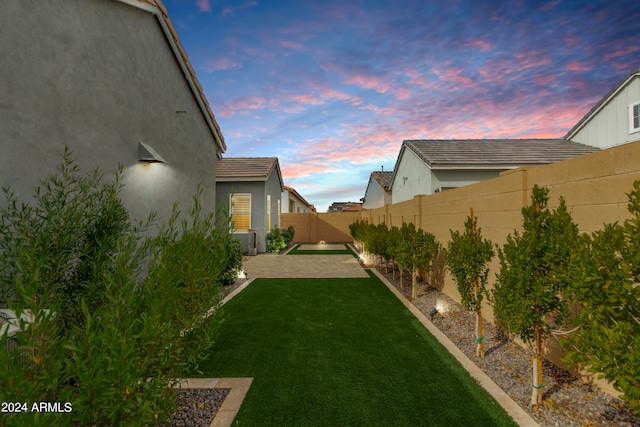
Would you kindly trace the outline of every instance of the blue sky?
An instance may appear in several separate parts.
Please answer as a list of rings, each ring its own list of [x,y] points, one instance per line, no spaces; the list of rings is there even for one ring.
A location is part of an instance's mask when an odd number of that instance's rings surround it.
[[[278,156],[286,185],[292,186],[322,213],[333,201],[358,201],[364,194],[372,170],[392,170],[403,139],[427,139],[563,137],[601,98],[632,70],[640,67],[640,0],[520,1],[447,0],[443,1],[285,0],[163,0],[229,146],[224,156]]]

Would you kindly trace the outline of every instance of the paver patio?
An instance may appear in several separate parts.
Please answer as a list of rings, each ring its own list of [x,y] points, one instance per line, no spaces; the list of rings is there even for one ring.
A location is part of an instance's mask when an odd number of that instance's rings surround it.
[[[243,263],[243,269],[249,278],[367,278],[367,274],[359,264],[357,259],[350,255],[324,255],[302,256],[290,256],[274,254],[261,254],[251,257]],[[340,249],[344,249],[344,245],[340,245]]]

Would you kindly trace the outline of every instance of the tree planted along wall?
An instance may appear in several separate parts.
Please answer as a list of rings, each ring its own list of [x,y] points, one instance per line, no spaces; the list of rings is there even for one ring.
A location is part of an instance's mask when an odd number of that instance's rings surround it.
[[[566,351],[563,360],[571,366],[579,364],[604,378],[613,384],[614,388],[622,393],[621,397],[636,413],[640,412],[640,182],[635,180],[632,192],[628,194],[628,207],[631,217],[622,223],[606,224],[603,229],[584,237],[586,243],[581,252],[575,259],[574,280],[566,293],[579,312],[572,323],[578,330],[560,342]]]
[[[574,251],[580,243],[578,229],[567,210],[564,199],[560,197],[560,206],[555,210],[549,210],[547,206],[549,190],[535,185],[532,190],[531,204],[522,209],[523,221],[523,231],[510,234],[503,248],[498,250],[500,269],[493,291],[494,311],[498,324],[521,338],[532,346],[534,356],[532,362],[533,377],[531,405],[539,404],[542,400],[542,340],[562,324],[568,313],[568,306],[562,295],[571,283],[572,279],[569,274],[569,265]]]
[[[476,355],[484,358],[484,339],[482,325],[482,312],[481,307],[484,297],[489,295],[486,288],[489,270],[487,265],[495,254],[492,242],[482,238],[481,231],[477,225],[477,218],[473,216],[473,209],[465,222],[465,228],[463,233],[451,230],[451,239],[445,252],[445,260],[451,274],[457,285],[458,290],[461,296],[461,302],[465,309],[476,313]]]

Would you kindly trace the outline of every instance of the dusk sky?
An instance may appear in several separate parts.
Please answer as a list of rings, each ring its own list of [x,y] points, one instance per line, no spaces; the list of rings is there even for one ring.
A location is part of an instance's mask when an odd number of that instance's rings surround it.
[[[514,1],[452,0],[440,1],[290,0],[163,0],[229,146],[223,157],[278,156],[286,185],[292,186],[322,213],[333,201],[357,201],[363,197],[371,171],[393,169],[403,139],[540,138],[563,137],[599,100],[632,70],[640,67],[640,0]]]

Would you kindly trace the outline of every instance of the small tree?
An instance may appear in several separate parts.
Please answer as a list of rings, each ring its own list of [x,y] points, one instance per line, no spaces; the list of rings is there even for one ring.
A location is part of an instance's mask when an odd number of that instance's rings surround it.
[[[484,358],[484,350],[481,303],[487,294],[486,288],[489,270],[487,264],[495,255],[492,242],[482,238],[481,229],[476,227],[477,218],[473,216],[473,210],[471,208],[470,215],[465,223],[465,232],[451,231],[451,240],[445,253],[445,261],[456,283],[461,297],[461,301],[466,310],[476,313],[476,356]]]
[[[368,224],[362,220],[358,220],[353,223],[349,225],[350,234],[354,240],[354,243],[359,243],[362,245],[361,250],[363,254],[365,251],[364,242],[366,239],[366,235]]]
[[[412,298],[416,298],[416,280],[419,269],[427,273],[431,268],[431,262],[438,252],[440,247],[436,240],[434,235],[421,229],[416,229],[413,223],[404,223],[400,229],[400,237],[398,251],[398,262],[401,268],[401,287],[403,282],[402,273],[402,268],[412,272]]]
[[[582,254],[576,258],[575,281],[570,289],[571,300],[580,311],[573,323],[579,330],[561,342],[567,352],[563,359],[571,365],[581,364],[611,382],[631,408],[640,414],[640,285],[640,181],[635,181],[633,190],[628,196],[629,200],[628,209],[632,216],[621,225],[617,223],[606,225],[604,229],[593,233],[591,237],[585,236],[586,245]]]
[[[531,205],[522,209],[524,221],[522,234],[516,231],[508,236],[503,249],[498,251],[501,267],[494,287],[495,313],[499,324],[532,345],[534,355],[533,362],[533,387],[531,401],[532,406],[542,402],[542,342],[563,320],[568,312],[568,307],[561,295],[572,279],[566,274],[572,253],[579,240],[578,230],[566,208],[564,199],[560,197],[560,205],[556,211],[547,210],[548,190],[535,185],[532,191]]]
[[[385,236],[386,240],[386,257],[392,261],[392,270],[393,278],[395,281],[395,266],[397,258],[399,251],[400,231],[398,227],[392,226],[388,231]]]

